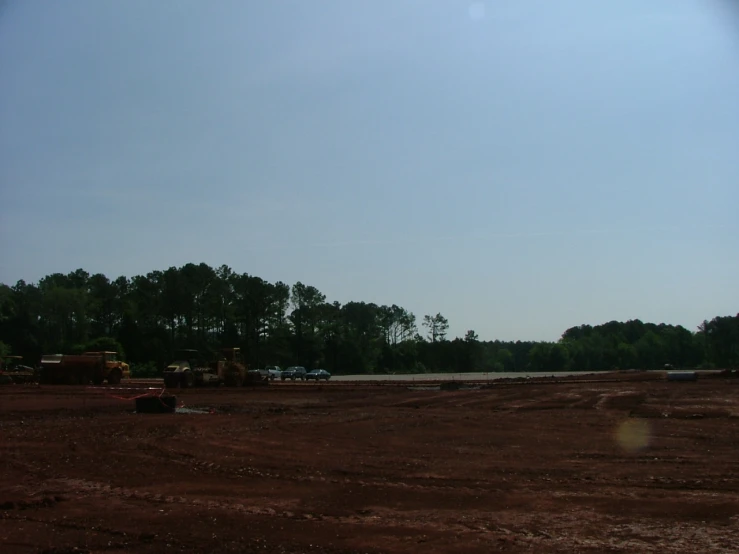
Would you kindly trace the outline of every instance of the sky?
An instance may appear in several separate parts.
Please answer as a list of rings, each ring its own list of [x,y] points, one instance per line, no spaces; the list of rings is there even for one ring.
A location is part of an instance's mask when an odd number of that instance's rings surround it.
[[[450,321],[450,338],[474,329],[482,340],[557,340],[568,327],[634,319],[683,325],[692,330],[704,319],[739,313],[739,7],[730,0],[558,0],[375,0],[368,2],[282,0],[271,2],[171,0],[68,0],[62,3],[4,0],[0,12],[0,283],[36,282],[47,274],[81,269],[113,278],[201,262],[274,281],[314,285],[332,301],[360,301],[401,305],[418,316],[441,313]]]

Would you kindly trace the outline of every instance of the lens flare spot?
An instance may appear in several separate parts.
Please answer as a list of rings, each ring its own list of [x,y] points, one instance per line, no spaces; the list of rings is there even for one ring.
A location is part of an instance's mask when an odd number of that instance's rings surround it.
[[[649,424],[645,421],[641,420],[627,420],[619,425],[616,430],[615,437],[617,442],[622,449],[630,453],[635,453],[640,451],[649,446],[651,435]]]

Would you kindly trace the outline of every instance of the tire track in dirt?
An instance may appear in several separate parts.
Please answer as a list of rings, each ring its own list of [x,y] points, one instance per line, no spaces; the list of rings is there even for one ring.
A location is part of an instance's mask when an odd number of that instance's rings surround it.
[[[57,494],[119,498],[156,504],[176,504],[198,509],[216,510],[245,515],[320,522],[331,524],[412,529],[414,533],[444,533],[459,537],[463,535],[497,546],[504,542],[555,551],[569,551],[573,548],[604,549],[626,552],[685,552],[684,537],[691,536],[691,547],[704,545],[708,551],[724,554],[734,553],[733,532],[730,528],[723,530],[712,527],[682,525],[683,529],[677,531],[673,523],[646,520],[639,523],[617,523],[614,517],[581,510],[570,510],[565,514],[545,517],[534,515],[515,526],[505,524],[501,527],[499,513],[480,513],[453,519],[423,510],[401,512],[384,508],[372,508],[361,510],[351,516],[337,516],[305,511],[282,510],[239,502],[194,498],[177,495],[169,495],[110,485],[87,480],[62,478],[47,481],[47,495],[50,487]],[[573,533],[573,526],[568,520],[576,521],[584,517],[611,529],[598,538],[578,536]],[[107,534],[121,536],[122,531],[98,529]],[[74,524],[68,523],[67,527],[76,528]]]
[[[259,551],[277,551],[275,543],[288,542],[291,552],[309,552],[308,543],[340,544],[343,552],[536,552],[733,552],[731,539],[739,523],[739,476],[735,476],[739,424],[727,414],[739,407],[739,389],[709,383],[644,385],[633,383],[627,385],[571,387],[496,387],[491,390],[359,393],[351,391],[320,393],[309,387],[268,395],[191,392],[186,399],[194,406],[213,407],[218,415],[142,416],[122,412],[93,414],[81,402],[74,410],[57,414],[53,407],[73,405],[49,392],[22,414],[0,409],[0,504],[13,503],[10,510],[0,510],[0,543],[6,534],[10,544],[32,543],[38,552],[50,543],[106,551],[105,544],[127,542],[106,531],[146,532],[157,539],[126,549],[149,554],[170,551],[163,541],[170,531],[178,536],[173,550],[245,552],[252,537],[266,538]],[[629,417],[660,417],[643,423],[654,441],[638,452],[624,452],[614,443],[615,428]],[[67,500],[50,506],[44,499],[57,495]]]
[[[110,485],[82,479],[60,478],[46,481],[47,490],[52,490],[59,494],[108,498],[114,497],[124,499],[164,505],[182,505],[190,508],[225,511],[230,514],[237,514],[296,520],[323,522],[330,524],[353,525],[387,528],[413,529],[413,532],[442,533],[458,536],[463,534],[474,535],[476,540],[496,542],[502,537],[509,537],[516,534],[509,530],[501,530],[494,526],[489,526],[490,518],[461,518],[469,521],[460,523],[424,510],[401,512],[379,508],[360,510],[355,514],[347,516],[328,515],[306,510],[277,510],[273,508],[239,502],[194,498],[177,495],[169,495]],[[121,532],[110,530],[110,534],[120,534]],[[521,539],[525,538],[527,533],[521,533]]]

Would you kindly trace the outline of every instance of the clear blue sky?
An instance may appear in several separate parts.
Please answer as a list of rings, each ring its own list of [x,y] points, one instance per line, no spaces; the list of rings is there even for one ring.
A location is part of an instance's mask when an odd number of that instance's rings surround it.
[[[739,11],[731,0],[508,1],[376,0],[366,2],[285,0],[264,2],[230,1],[72,0],[57,2],[5,1],[0,6],[0,282],[37,281],[46,274],[80,268],[114,277],[204,261],[275,281],[311,283],[333,300],[402,305],[419,316],[441,312],[450,320],[452,337],[474,328],[482,339],[556,340],[571,325],[631,319],[696,326],[705,318],[739,313]]]

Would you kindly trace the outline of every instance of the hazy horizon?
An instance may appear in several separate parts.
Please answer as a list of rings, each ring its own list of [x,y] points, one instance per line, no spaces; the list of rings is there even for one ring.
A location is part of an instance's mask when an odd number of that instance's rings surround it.
[[[473,328],[482,340],[555,340],[571,326],[633,319],[696,328],[704,319],[739,313],[739,221],[739,16],[730,0],[631,0],[603,5],[584,0],[544,1],[429,2],[388,0],[352,5],[334,0],[314,4],[297,0],[263,4],[224,0],[215,3],[71,0],[63,3],[0,2],[0,282],[11,285],[81,268],[113,278],[202,262],[292,285],[299,281],[317,287],[331,301],[361,301],[402,306],[418,316],[440,312],[449,319],[451,338]]]

